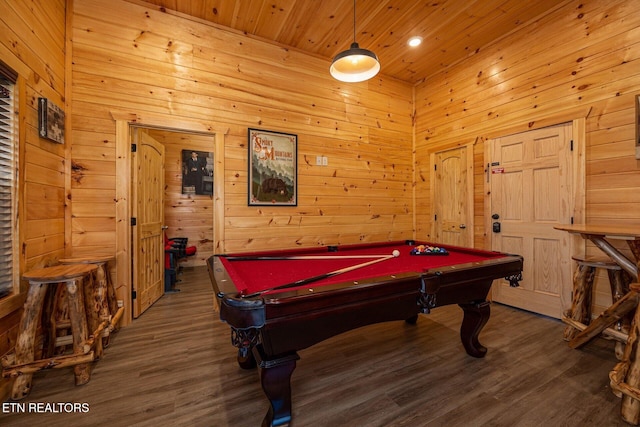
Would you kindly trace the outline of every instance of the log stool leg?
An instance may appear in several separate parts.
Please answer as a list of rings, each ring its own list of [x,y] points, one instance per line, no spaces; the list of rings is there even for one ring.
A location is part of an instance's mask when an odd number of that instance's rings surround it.
[[[98,268],[96,272],[96,289],[99,294],[96,299],[100,301],[100,305],[98,309],[99,317],[101,322],[111,322],[112,318],[115,314],[117,310],[117,301],[115,301],[115,291],[109,277],[108,266],[107,262],[97,262],[96,264]],[[108,346],[110,337],[111,330],[108,327],[103,330],[102,339],[102,344],[104,347]],[[115,308],[114,310],[113,303],[115,303]]]
[[[631,282],[631,278],[625,271],[620,268],[615,269],[607,269],[613,303],[617,302],[629,292],[629,285]],[[632,316],[626,316],[617,322],[615,326],[616,330],[624,332],[628,334]],[[625,345],[621,342],[615,342],[615,353],[618,360],[622,360]]]
[[[66,281],[67,295],[73,340],[73,349],[75,354],[82,354],[86,353],[85,344],[88,338],[88,334],[84,302],[82,280],[78,278]],[[89,364],[83,363],[74,366],[75,380],[76,385],[86,384],[90,378]]]
[[[92,256],[61,259],[60,262],[65,265],[76,264],[88,264],[95,265],[97,268],[94,275],[92,284],[87,284],[85,288],[85,302],[90,330],[90,334],[100,329],[102,336],[94,339],[101,338],[100,348],[96,348],[99,358],[101,355],[101,349],[109,344],[110,333],[115,329],[118,321],[122,315],[123,309],[119,310],[117,302],[117,298],[113,284],[110,279],[109,268],[109,262],[115,260],[113,256],[105,255],[107,256]]]
[[[640,424],[640,391],[638,388],[640,385],[640,356],[638,353],[638,344],[640,320],[640,305],[635,311],[622,359],[613,369],[609,375],[611,388],[615,396],[622,397],[621,412],[622,418],[627,422],[634,425]],[[630,286],[630,292],[636,293],[640,291],[640,285],[635,283]]]
[[[113,282],[111,279],[111,276],[109,268],[109,262],[106,262],[105,265],[104,272],[107,288],[107,299],[109,311],[111,316],[115,316],[119,309],[118,305],[117,296]]]
[[[30,285],[20,324],[20,329],[15,347],[15,364],[24,364],[34,361],[35,357],[35,334],[39,321],[44,299],[47,289],[47,285],[42,283]],[[12,390],[12,399],[17,400],[24,398],[29,394],[32,384],[32,374],[21,374],[15,380]]]
[[[88,276],[84,283],[84,304],[87,321],[88,331],[88,335],[94,335],[101,327],[101,323],[109,321],[109,314],[106,315],[106,321],[103,317],[103,312],[106,301],[106,286],[100,286],[99,275],[100,266],[96,264],[97,268],[94,273]],[[97,358],[101,358],[103,354],[102,336],[95,336],[94,339],[96,342],[95,353]]]
[[[56,348],[56,338],[58,326],[57,322],[56,311],[57,302],[59,298],[59,292],[62,288],[61,287],[56,290],[48,288],[43,306],[41,318],[41,325],[43,337],[42,358],[47,358],[54,355]]]
[[[595,274],[595,267],[578,262],[578,266],[574,274],[573,281],[573,295],[571,308],[564,314],[568,318],[574,320],[580,323],[587,324],[591,321],[592,290]],[[571,326],[566,326],[564,333],[564,340],[571,341],[580,331]]]

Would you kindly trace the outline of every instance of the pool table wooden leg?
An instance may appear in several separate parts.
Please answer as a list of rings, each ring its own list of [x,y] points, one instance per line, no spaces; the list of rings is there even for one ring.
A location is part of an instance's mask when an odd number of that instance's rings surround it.
[[[264,354],[260,345],[254,347],[254,355],[260,369],[260,377],[263,390],[270,403],[270,407],[262,423],[263,427],[289,426],[292,418],[291,385],[291,376],[296,366],[296,362],[299,358],[298,354],[294,352],[275,359],[268,360]]]
[[[481,358],[486,356],[487,348],[480,344],[478,338],[480,332],[490,317],[490,304],[487,300],[473,303],[461,304],[458,305],[464,310],[464,315],[460,331],[462,343],[467,353],[474,357]]]
[[[406,319],[405,320],[406,323],[408,324],[415,325],[417,322],[418,318],[418,314],[416,314]]]

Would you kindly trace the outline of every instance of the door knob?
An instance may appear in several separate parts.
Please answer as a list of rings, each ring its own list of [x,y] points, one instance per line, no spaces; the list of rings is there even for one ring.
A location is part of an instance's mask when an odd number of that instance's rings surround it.
[[[461,229],[465,229],[466,227],[466,225],[464,224],[460,224],[459,227]]]

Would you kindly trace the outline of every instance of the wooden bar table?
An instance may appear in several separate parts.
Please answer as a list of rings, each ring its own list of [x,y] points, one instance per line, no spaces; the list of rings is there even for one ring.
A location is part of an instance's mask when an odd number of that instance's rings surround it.
[[[640,422],[640,355],[637,350],[640,324],[640,285],[633,283],[626,294],[607,309],[570,341],[569,345],[573,348],[578,348],[602,332],[611,325],[619,321],[628,313],[635,311],[635,315],[632,321],[621,360],[609,374],[612,390],[618,397],[622,397],[621,413],[623,420],[637,426]],[[601,224],[582,224],[578,225],[559,225],[554,228],[574,234],[578,234],[583,238],[590,241],[606,254],[630,276],[634,282],[638,282],[638,273],[640,269],[640,226],[624,226]],[[626,241],[635,259],[630,259],[610,242],[612,240],[622,240]],[[576,295],[585,290],[575,289],[574,282],[574,301]],[[572,312],[576,311],[572,304]],[[568,321],[572,319],[562,319]]]
[[[584,238],[592,242],[615,262],[632,277],[634,281],[638,281],[638,276],[640,257],[640,224],[637,226],[627,226],[596,224],[575,224],[573,225],[560,225],[553,227],[574,234],[578,234]],[[611,244],[610,240],[622,240],[626,241],[636,260],[631,260],[615,247]]]
[[[637,307],[640,296],[635,292],[629,291],[628,286],[629,279],[625,282],[621,279],[611,282],[614,304],[588,325],[583,324],[582,313],[590,313],[590,307],[581,306],[591,300],[585,295],[592,290],[586,289],[584,280],[574,280],[573,296],[571,309],[563,317],[563,321],[573,327],[582,330],[576,335],[564,333],[572,338],[568,345],[573,348],[577,348],[585,344],[590,340],[601,333],[612,324],[617,322],[628,313]],[[553,228],[579,235],[583,238],[592,242],[625,272],[634,282],[638,282],[638,266],[640,258],[640,227],[591,224],[558,225]],[[610,242],[612,240],[621,240],[627,242],[635,259],[630,259]],[[618,299],[619,295],[624,295]]]
[[[12,399],[18,400],[27,396],[30,392],[33,373],[42,369],[67,366],[74,366],[76,385],[86,384],[90,379],[89,362],[93,360],[93,353],[88,342],[88,329],[83,298],[83,281],[88,278],[97,270],[97,266],[91,264],[77,265],[60,265],[32,270],[23,274],[23,279],[29,280],[29,288],[23,311],[15,349],[15,358],[13,366],[6,366],[3,361],[3,378],[15,378],[12,393]],[[73,355],[56,357],[35,361],[35,354],[36,330],[40,319],[44,301],[47,291],[51,287],[50,293],[55,295],[55,289],[49,285],[65,285],[66,290],[73,341]]]

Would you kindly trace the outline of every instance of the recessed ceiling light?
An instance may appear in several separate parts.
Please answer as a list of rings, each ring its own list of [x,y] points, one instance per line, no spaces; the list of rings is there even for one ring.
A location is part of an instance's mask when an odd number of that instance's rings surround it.
[[[416,37],[411,37],[408,41],[408,45],[412,47],[416,47],[422,43],[423,39],[423,38],[419,36],[414,36]]]

